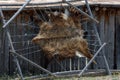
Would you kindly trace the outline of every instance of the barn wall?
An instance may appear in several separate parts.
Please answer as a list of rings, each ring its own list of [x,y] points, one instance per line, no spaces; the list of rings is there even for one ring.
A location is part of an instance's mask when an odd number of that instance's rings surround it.
[[[96,19],[100,21],[99,22],[96,26],[99,32],[102,43],[106,42],[107,44],[103,50],[103,51],[106,56],[110,69],[120,69],[120,53],[120,41],[119,43],[120,37],[119,33],[120,27],[120,9],[116,8],[105,8],[99,7],[101,8],[91,8],[94,10],[92,10]],[[19,23],[27,22],[26,23],[30,21],[29,17],[32,17],[34,12],[32,11],[23,11],[18,15],[16,19],[15,18],[9,26],[10,33],[12,36],[13,41],[15,49],[17,49],[15,50],[23,48],[26,50],[19,51],[21,55],[22,54],[26,54],[25,57],[39,64],[40,65],[44,66],[46,65],[45,62],[44,58],[45,58],[43,54],[40,54],[40,52],[35,52],[32,54],[27,54],[28,53],[39,50],[39,47],[34,45],[30,43],[30,40],[35,36],[32,34],[36,34],[34,32],[35,29],[32,29],[28,26],[23,26]],[[13,57],[9,54],[9,47],[8,40],[6,36],[1,35],[0,37],[4,36],[4,46],[2,43],[3,39],[1,37],[0,40],[0,62],[1,60],[0,67],[0,72],[1,74],[5,73],[14,74],[12,73],[16,72],[16,65],[15,65]],[[20,64],[22,68],[23,72],[26,72],[30,74],[33,73],[42,73],[39,70],[22,60],[20,60]],[[80,59],[80,61],[75,58],[70,61],[71,60],[67,60],[63,63],[66,65],[73,65],[79,69],[82,69],[85,65],[85,57],[84,59]],[[90,68],[95,69],[105,68],[104,60],[101,56],[101,52],[100,54],[96,59],[96,60],[98,63],[97,65],[93,64],[90,67]],[[54,72],[55,71],[59,71],[60,69],[61,68],[57,64],[53,62],[52,65],[56,65],[53,67],[50,66],[48,69]],[[8,11],[4,11],[5,19],[7,19],[7,20],[12,16],[15,11],[9,11],[9,13],[8,15]],[[87,23],[86,25],[92,27],[92,25],[91,23]],[[80,64],[81,66],[79,67],[78,68],[76,64]],[[22,41],[20,44],[14,42],[20,42],[18,41]],[[18,35],[23,35],[23,37],[19,36],[15,36]],[[31,36],[26,36],[26,34],[30,35]],[[31,47],[36,46],[33,48]],[[32,14],[27,14],[30,13]],[[0,25],[1,27],[1,22]],[[2,33],[1,31],[0,34]],[[28,42],[23,42],[26,41]],[[27,48],[29,49],[26,49]]]
[[[114,67],[114,57],[115,59],[114,52],[115,47],[114,49],[115,45],[114,47],[115,44],[114,41],[115,43],[115,17],[116,13],[115,15],[116,9],[108,8],[100,8],[100,10],[95,12],[97,19],[101,22],[98,24],[97,25],[99,32],[102,43],[106,42],[107,44],[103,50],[103,51],[106,56],[108,63],[110,67],[110,69],[113,69]],[[99,68],[103,68],[107,67],[105,66],[103,57],[100,56],[98,59],[99,63],[100,64],[96,66]]]
[[[1,18],[0,21],[0,74],[8,73],[9,69],[9,49],[8,38],[7,38],[5,33],[3,29],[2,30],[2,26],[3,24]]]
[[[115,24],[116,28],[116,32],[115,41],[116,42],[115,45],[115,54],[116,56],[115,61],[117,62],[115,62],[117,69],[120,69],[120,10],[118,10],[117,12],[116,10],[116,15],[115,19],[116,21],[115,22],[116,26]]]

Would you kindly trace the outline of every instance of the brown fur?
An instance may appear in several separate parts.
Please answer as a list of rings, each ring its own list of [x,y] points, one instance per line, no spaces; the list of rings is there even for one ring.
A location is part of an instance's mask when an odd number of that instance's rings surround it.
[[[67,20],[63,19],[63,15],[64,15],[66,14],[56,12],[52,13],[50,13],[49,16],[49,18],[53,26],[58,28],[69,27],[71,25],[67,23]],[[66,16],[67,16],[68,15],[66,15]]]
[[[70,9],[69,7],[70,15],[70,19],[71,17],[74,22],[76,27],[80,29],[83,29],[80,22],[81,18],[80,20],[81,16],[80,12],[75,9],[76,8],[71,7]]]
[[[83,34],[83,30],[81,30],[80,26],[81,26],[79,22],[78,24],[75,20],[79,21],[77,20],[79,19],[73,19],[72,17],[70,18],[64,19],[63,16],[64,13],[57,13],[55,16],[54,13],[53,13],[49,15],[50,22],[42,22],[42,24],[40,26],[40,31],[36,37],[34,37],[32,41],[35,43],[39,44],[41,48],[42,48],[46,55],[49,60],[50,60],[56,55],[59,57],[57,58],[59,61],[63,60],[67,58],[71,58],[75,56],[75,52],[77,51],[81,52],[81,54],[90,59],[91,59],[93,55],[92,55],[88,49],[88,44],[86,40],[82,38]]]
[[[81,14],[79,11],[72,7],[69,8],[70,16],[73,20],[75,24],[75,26],[79,28],[79,29],[83,29],[83,27],[81,25],[81,21],[85,21],[89,20],[86,16],[82,15]]]

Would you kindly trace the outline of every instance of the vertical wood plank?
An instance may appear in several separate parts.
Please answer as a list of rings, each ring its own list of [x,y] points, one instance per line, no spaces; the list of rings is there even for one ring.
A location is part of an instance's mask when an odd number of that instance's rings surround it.
[[[3,59],[3,48],[2,43],[3,39],[2,41],[3,37],[3,35],[2,32],[3,34],[2,27],[2,23],[3,25],[2,20],[0,17],[0,61],[4,60]],[[2,70],[3,68],[3,62],[1,62],[0,65],[0,76],[3,72]],[[1,14],[0,16],[1,18]]]
[[[105,12],[102,8],[100,9],[98,10],[100,11],[96,11],[96,16],[98,21],[99,19],[99,24],[96,25],[96,26],[98,30],[99,35],[102,42],[103,44],[105,42],[104,37],[105,39],[105,28],[104,30],[105,26]],[[105,67],[105,62],[101,53],[103,52],[101,51],[95,59],[95,60],[97,63],[98,64],[94,64],[94,69],[104,69]],[[104,54],[105,54],[105,49],[104,48],[102,49]],[[98,44],[99,46],[98,47],[100,48],[100,44]],[[98,14],[99,14],[99,15],[98,16]],[[97,40],[98,40],[98,39],[97,38]]]
[[[17,33],[16,28],[16,23],[17,19],[16,18],[7,26],[9,27],[7,27],[11,36],[16,36],[14,35]],[[16,69],[16,65],[14,61],[14,57],[10,54],[9,58],[10,56],[9,63],[10,65],[9,66],[10,72],[9,70],[10,74],[12,74],[16,73],[17,67]],[[10,14],[8,14],[9,20],[11,17],[14,13],[14,10],[13,12],[12,10]],[[14,37],[12,38],[12,42],[15,42],[15,40],[18,40]],[[13,44],[14,48],[15,47],[18,46]]]
[[[0,31],[1,39],[0,37],[1,42],[0,47],[1,45],[0,56],[0,62],[1,60],[0,65],[0,75],[7,74],[9,73],[9,48],[8,39],[5,32],[4,31]],[[2,24],[3,24],[1,19],[0,26],[1,30],[2,28]],[[4,16],[6,20],[7,18],[7,16],[5,15]],[[4,12],[2,13],[4,14]]]
[[[120,69],[120,10],[118,10],[116,16],[116,49],[115,47],[116,53],[116,58],[115,56],[117,63],[116,61],[117,65],[117,69]]]
[[[3,51],[2,43],[3,39],[2,41],[3,38],[2,33],[3,33],[2,28],[2,20],[0,18],[0,61],[1,61],[5,60],[3,58],[3,53],[2,49]],[[3,74],[3,70],[2,72],[4,65],[3,67],[3,62],[1,62],[0,65],[0,74],[1,76]]]
[[[93,54],[94,55],[95,54],[95,50],[96,40],[94,28],[93,25],[95,24],[91,21],[90,20],[87,24],[88,35],[90,36],[87,37],[89,48],[89,49],[92,55]],[[88,69],[92,69],[93,68],[93,64],[90,64],[89,68],[88,66]],[[84,67],[86,64],[86,59],[84,57],[85,62],[84,60],[85,64]],[[90,59],[87,59],[87,61],[88,63]],[[95,12],[93,12],[93,15],[95,15]]]
[[[106,17],[107,19],[108,17],[108,22],[106,18],[105,23],[105,42],[108,43],[105,48],[105,54],[107,58],[108,64],[111,70],[112,68],[113,70],[114,62],[114,41],[115,35],[114,37],[115,31],[115,10],[111,10],[113,9],[105,11],[107,12]]]

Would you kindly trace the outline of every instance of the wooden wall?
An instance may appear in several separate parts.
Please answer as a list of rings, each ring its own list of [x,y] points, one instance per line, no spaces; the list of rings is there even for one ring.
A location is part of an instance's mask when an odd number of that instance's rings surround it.
[[[96,26],[99,32],[102,43],[106,42],[107,44],[107,45],[103,50],[103,51],[106,56],[110,69],[120,69],[120,34],[120,8],[108,8],[110,7],[105,8],[101,7],[97,7],[97,10],[96,8],[92,8],[92,10],[96,19],[100,21],[99,22]],[[31,43],[31,39],[36,35],[36,30],[40,29],[39,28],[35,28],[24,24],[27,24],[31,22],[34,12],[35,11],[23,11],[18,15],[16,19],[14,19],[10,25],[8,27],[10,33],[12,37],[13,43],[14,46],[16,51],[27,58],[31,60],[44,67],[45,67],[46,63],[45,58],[40,49],[37,45]],[[5,36],[7,35],[1,35],[0,38],[0,72],[1,74],[5,73],[12,74],[17,72],[13,57],[9,54],[9,49],[10,49],[7,37]],[[78,69],[82,69],[85,65],[85,58],[77,59],[78,58],[74,58],[70,60],[65,60],[64,62],[60,62],[65,66],[66,70],[74,69],[74,70]],[[23,72],[26,73],[30,74],[39,73],[43,73],[36,68],[32,66],[28,63],[24,61],[19,59],[20,64]],[[98,64],[91,64],[90,69],[101,69],[105,68],[104,60],[101,54],[102,53],[100,53],[95,60],[96,60]],[[65,71],[54,61],[49,65],[48,70],[49,70],[53,72],[57,71]],[[7,20],[13,15],[15,11],[4,11],[5,19]],[[92,27],[93,27],[91,22],[88,22],[83,24],[89,28],[87,29],[92,29]],[[0,29],[1,27],[2,26],[0,22]],[[31,24],[29,24],[33,26],[35,25]],[[70,67],[71,65],[75,67]],[[1,34],[2,34],[1,30],[0,33]],[[1,43],[5,42],[4,43],[4,44]],[[54,66],[51,66],[52,65]]]
[[[120,69],[120,34],[119,36],[120,32],[120,11],[117,11],[116,13],[117,15],[115,17],[116,21],[115,19],[115,25],[116,23],[115,27],[116,31],[115,36],[115,57],[116,55],[115,61],[117,69]]]

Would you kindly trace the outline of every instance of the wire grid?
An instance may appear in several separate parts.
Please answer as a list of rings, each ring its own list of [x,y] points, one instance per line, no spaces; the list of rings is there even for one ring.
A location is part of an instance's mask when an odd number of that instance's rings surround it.
[[[53,71],[53,72],[58,71],[58,69],[60,71],[64,71],[75,70],[79,70],[84,68],[88,61],[84,58],[85,57],[81,58],[76,57],[72,59],[67,59],[61,62],[59,62],[55,60],[53,63],[50,64],[55,66],[49,66],[53,69],[49,69]],[[93,28],[93,26],[88,26],[87,27],[87,23],[89,25],[89,22],[85,21],[87,22],[81,22],[84,28],[84,30],[88,32],[88,35],[85,35],[85,36],[87,40],[89,45],[89,49],[93,54],[96,53],[96,52],[99,48],[100,47],[99,42],[97,38],[96,34]],[[59,11],[57,12],[64,12],[66,8],[67,9],[71,7],[59,6],[57,10],[52,9],[48,7],[47,10],[45,7],[44,11],[46,12],[50,11],[49,12]],[[42,13],[40,8],[38,9],[38,13],[34,8],[33,6],[33,9],[36,13],[38,17],[41,17],[39,18],[44,20],[42,21],[49,21],[46,19],[49,19],[45,17],[43,13]],[[56,66],[55,67],[56,63],[57,62],[58,65]],[[60,70],[59,69],[58,66],[59,64]],[[61,4],[62,6],[62,3]],[[83,65],[85,66],[82,66]]]
[[[40,65],[44,67],[46,66],[46,62],[43,54],[42,51],[38,45],[32,43],[31,41],[37,34],[39,30],[39,29],[38,25],[37,28],[35,23],[34,25],[34,20],[32,20],[31,16],[27,13],[23,11],[18,15],[16,19],[11,22],[8,28],[11,35],[12,41],[13,44],[16,52],[31,60]],[[59,62],[55,59],[48,65],[47,69],[52,72],[70,71],[75,70],[79,70],[84,68],[87,63],[88,60],[84,57],[78,58],[79,57],[75,57],[71,59],[67,59],[63,61]],[[84,27],[84,30],[88,32],[88,35],[85,35],[85,36],[87,40],[89,45],[89,49],[93,55],[99,48],[101,46],[98,44],[98,40],[95,32],[92,26],[87,26],[91,23],[86,21],[87,22],[82,22],[82,26]],[[33,6],[33,11],[38,17],[44,21],[48,21],[48,17],[47,19],[45,12],[50,11],[48,12],[53,12],[57,10],[58,11],[64,11],[65,7],[61,7],[61,5],[58,9],[54,10],[53,9],[49,7],[50,8],[45,8],[43,9],[39,8],[36,10]],[[39,72],[36,68],[32,67],[29,63],[23,62],[25,61],[20,60],[20,64],[21,66],[23,71],[26,71],[31,74],[31,73],[35,73],[37,71]],[[13,15],[11,14],[6,14],[6,20],[10,20],[8,19]],[[40,73],[43,73],[41,70]],[[39,7],[38,5],[37,7]],[[12,63],[11,64],[12,66]]]

